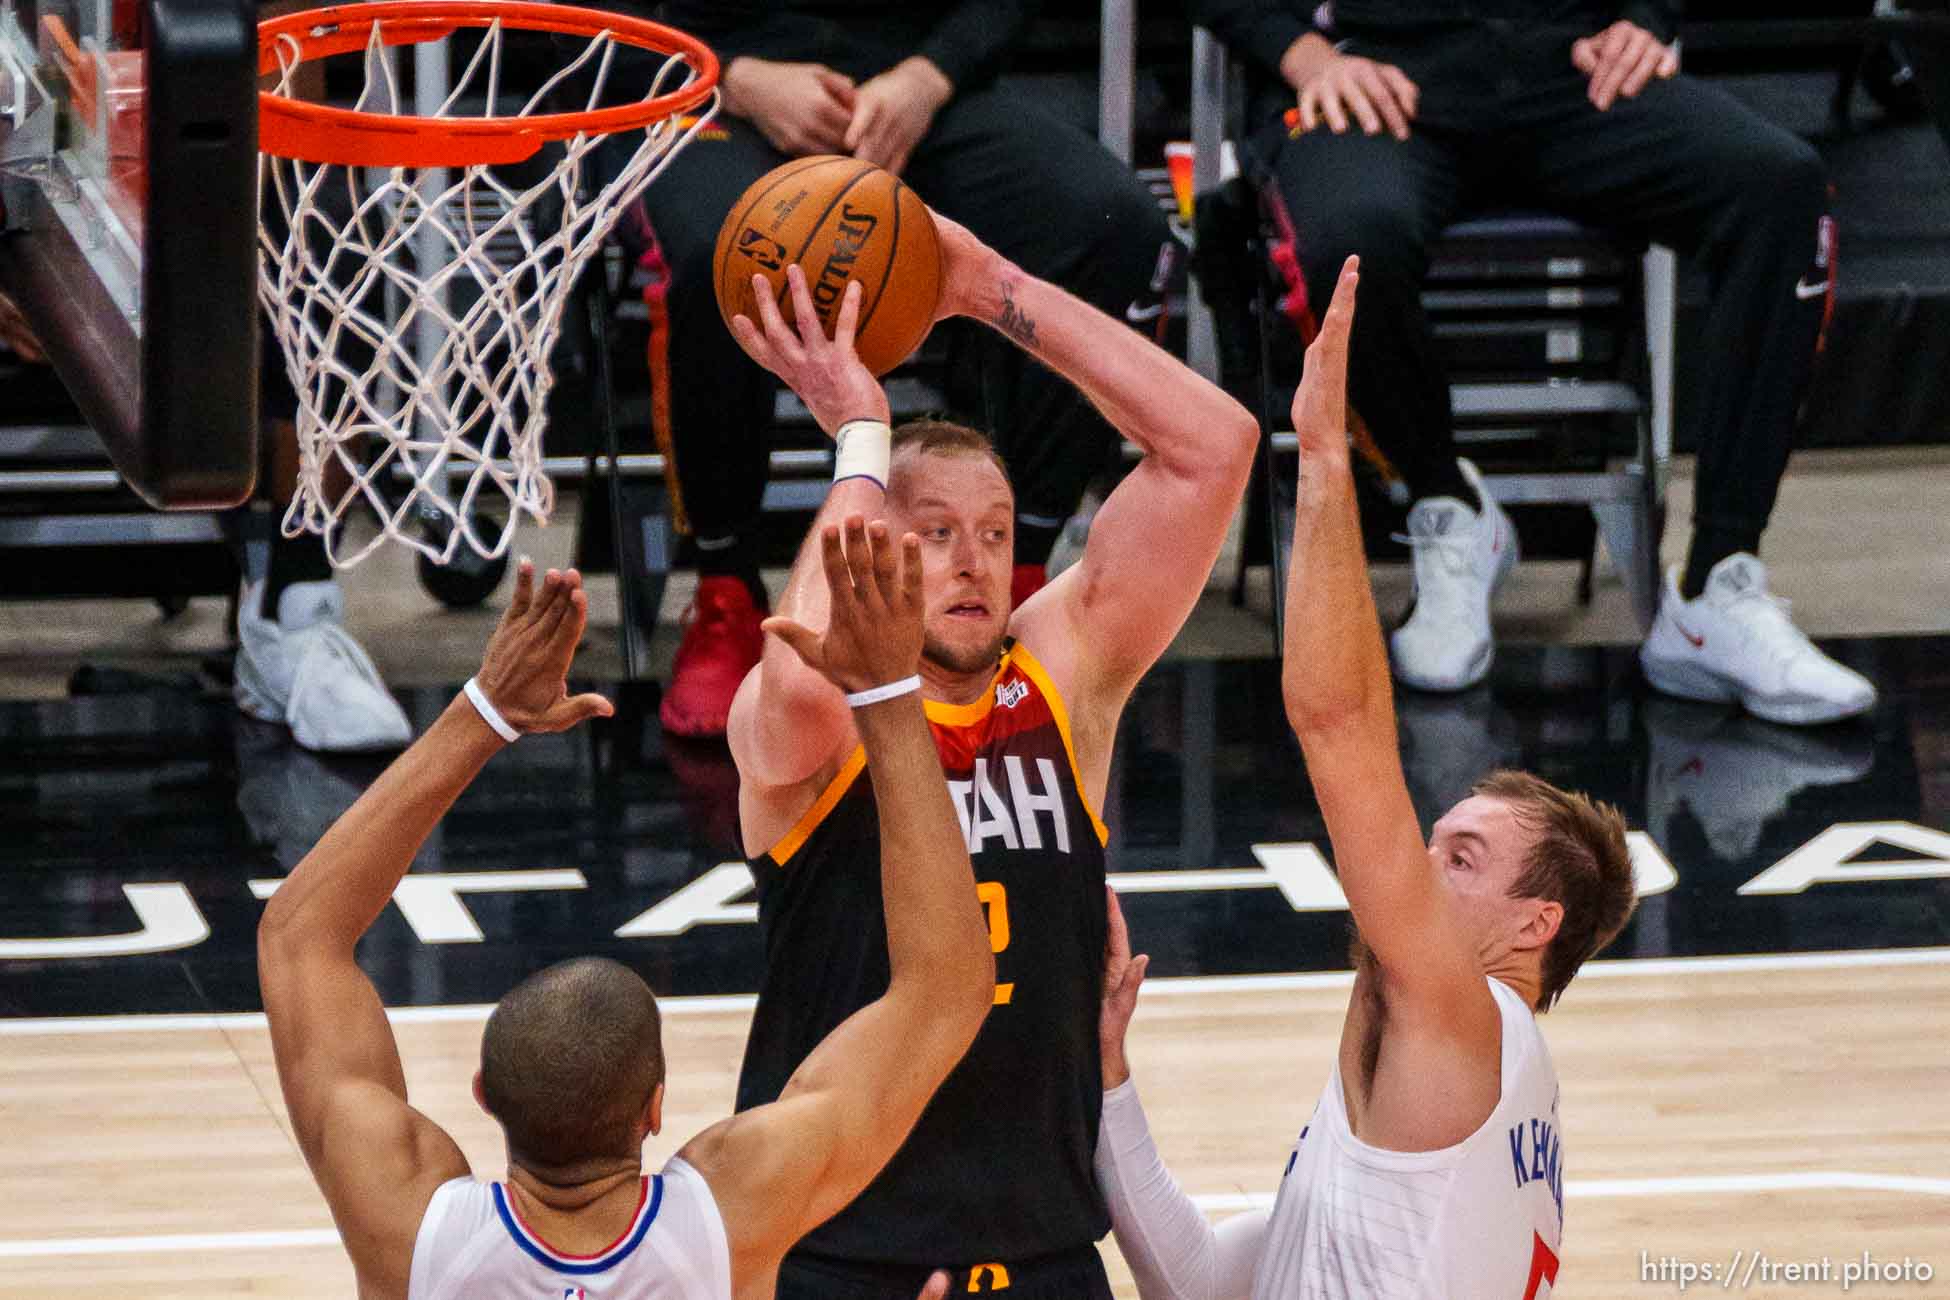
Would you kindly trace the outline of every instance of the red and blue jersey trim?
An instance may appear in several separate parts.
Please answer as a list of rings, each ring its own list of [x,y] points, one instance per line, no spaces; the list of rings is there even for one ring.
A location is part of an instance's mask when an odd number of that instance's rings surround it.
[[[643,1240],[659,1211],[664,1189],[663,1176],[644,1176],[637,1214],[630,1228],[612,1244],[593,1255],[575,1255],[552,1248],[527,1226],[508,1198],[501,1182],[491,1184],[494,1203],[499,1217],[516,1245],[538,1262],[555,1272],[578,1276],[592,1275],[610,1270],[626,1259]]]

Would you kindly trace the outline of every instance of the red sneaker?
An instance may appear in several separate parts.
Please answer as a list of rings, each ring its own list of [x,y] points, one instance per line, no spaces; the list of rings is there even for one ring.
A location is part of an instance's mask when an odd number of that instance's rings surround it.
[[[1019,564],[1014,565],[1011,588],[1012,610],[1020,609],[1027,600],[1046,585],[1048,580],[1046,566],[1042,564]]]
[[[662,699],[658,716],[668,734],[694,738],[724,736],[730,707],[743,678],[761,657],[763,638],[760,625],[764,615],[743,579],[730,576],[700,577],[694,600],[685,617],[685,630],[673,664],[672,680]]]

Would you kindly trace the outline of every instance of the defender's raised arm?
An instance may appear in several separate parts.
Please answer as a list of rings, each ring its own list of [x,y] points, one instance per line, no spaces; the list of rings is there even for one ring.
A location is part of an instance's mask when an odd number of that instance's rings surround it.
[[[918,675],[923,623],[920,542],[911,533],[894,543],[885,524],[854,515],[819,530],[818,549],[826,584],[827,625],[819,632],[784,616],[767,620],[766,628],[852,708],[880,813],[881,888],[891,977],[886,993],[842,1022],[799,1066],[777,1102],[755,1108],[700,1135],[684,1153],[710,1180],[731,1231],[733,1259],[772,1263],[798,1238],[852,1200],[897,1150],[930,1098],[973,1040],[994,996],[994,961],[969,859],[921,703]]]
[[[1355,307],[1358,259],[1348,258],[1316,340],[1308,348],[1304,376],[1292,407],[1301,460],[1285,611],[1283,690],[1288,716],[1303,748],[1308,776],[1327,824],[1338,873],[1363,940],[1378,961],[1384,986],[1417,990],[1414,1005],[1447,1012],[1453,1028],[1495,1042],[1496,1014],[1475,955],[1455,921],[1424,843],[1402,773],[1390,676],[1363,549],[1348,452],[1345,389],[1348,343]]]
[[[507,744],[474,700],[458,695],[432,727],[385,771],[303,859],[267,905],[258,932],[258,976],[281,1086],[295,1137],[329,1206],[367,1294],[404,1295],[420,1220],[437,1186],[469,1172],[466,1159],[450,1136],[409,1104],[397,1046],[377,992],[355,960],[355,945],[386,905],[425,839],[490,758]],[[559,731],[612,710],[600,695],[568,696],[563,682],[586,620],[587,602],[576,571],[548,572],[537,592],[533,566],[521,562],[512,599],[470,688],[515,732]]]

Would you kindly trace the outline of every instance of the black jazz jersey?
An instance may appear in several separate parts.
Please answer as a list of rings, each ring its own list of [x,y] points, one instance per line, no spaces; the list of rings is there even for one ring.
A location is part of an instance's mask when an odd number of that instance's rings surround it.
[[[1105,827],[1083,797],[1065,707],[1041,666],[1023,646],[1010,642],[985,696],[966,707],[927,701],[927,712],[971,854],[998,968],[994,1007],[969,1052],[927,1107],[904,1147],[857,1201],[802,1240],[801,1251],[832,1260],[929,1268],[1031,1258],[1097,1241],[1109,1227],[1092,1172],[1102,1093],[1097,1031],[1106,929]],[[753,865],[767,965],[738,1085],[739,1110],[775,1101],[794,1070],[831,1029],[888,988],[889,970],[881,891],[878,816],[863,752],[857,748],[798,824]]]

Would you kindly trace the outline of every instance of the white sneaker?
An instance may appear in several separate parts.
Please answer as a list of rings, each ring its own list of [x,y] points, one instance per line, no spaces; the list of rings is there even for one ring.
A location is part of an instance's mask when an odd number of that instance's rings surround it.
[[[1820,652],[1788,618],[1788,602],[1769,593],[1766,566],[1751,554],[1737,553],[1716,563],[1699,598],[1684,600],[1678,590],[1678,565],[1668,570],[1657,619],[1638,656],[1650,685],[1668,694],[1701,701],[1738,701],[1749,711],[1769,721],[1798,725],[1826,723],[1865,713],[1876,704],[1876,690],[1867,679]]]
[[[1488,493],[1474,464],[1462,459],[1457,463],[1484,505],[1479,513],[1452,496],[1418,500],[1408,514],[1408,536],[1398,538],[1413,547],[1414,603],[1410,618],[1389,637],[1395,676],[1409,686],[1424,690],[1455,691],[1475,685],[1487,675],[1494,656],[1488,608],[1493,594],[1519,558],[1518,538],[1507,516]]]
[[[239,606],[239,650],[236,661],[234,694],[238,707],[255,718],[289,725],[297,744],[319,752],[350,752],[401,748],[412,740],[412,727],[386,688],[371,659],[342,626],[344,600],[337,583],[329,580],[291,584],[280,595],[276,621],[261,617],[262,580],[245,584]]]

